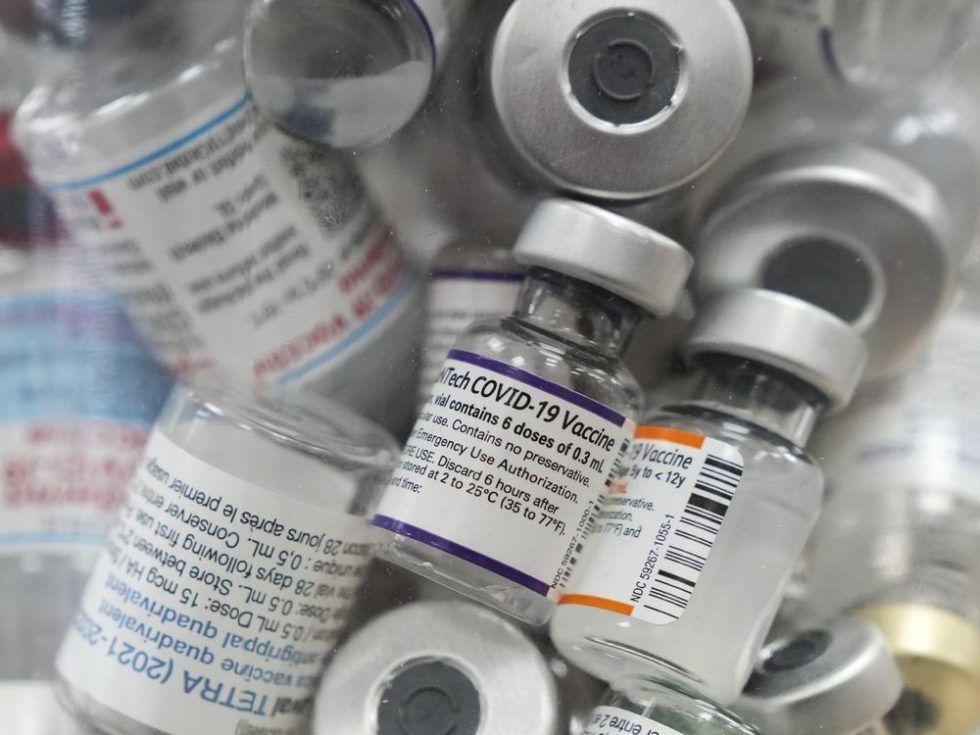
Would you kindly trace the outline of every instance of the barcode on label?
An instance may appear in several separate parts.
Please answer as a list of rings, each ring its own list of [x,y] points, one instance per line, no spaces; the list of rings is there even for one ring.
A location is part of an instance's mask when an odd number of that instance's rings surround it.
[[[567,584],[580,558],[583,548],[583,543],[576,538],[570,554],[565,563],[557,584],[558,589],[564,588]],[[582,538],[587,538],[593,527],[597,517],[602,507],[603,498],[601,497],[594,501],[590,510],[590,516],[586,526],[586,531]]]
[[[629,436],[623,440],[613,464],[613,469],[605,483],[605,493],[623,492],[625,488],[625,479],[628,468],[626,458],[631,442]],[[565,563],[558,584],[559,588],[564,587],[568,582],[580,558],[584,543],[579,542],[574,545],[571,554]],[[594,527],[599,514],[602,509],[605,494],[594,501],[590,510],[590,516],[585,528],[584,538],[588,538]]]
[[[655,600],[655,604],[644,604],[645,608],[674,620],[678,619],[687,607],[735,493],[743,471],[741,466],[715,454],[708,454],[696,479],[692,491],[648,592],[648,597]]]

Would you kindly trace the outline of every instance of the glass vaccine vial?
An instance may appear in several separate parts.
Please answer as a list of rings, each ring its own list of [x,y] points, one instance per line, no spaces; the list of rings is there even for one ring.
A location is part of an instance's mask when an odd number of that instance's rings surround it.
[[[934,75],[943,68],[968,38],[970,16],[976,6],[973,0],[942,0],[927,6],[916,0],[734,0],[744,20],[756,57],[764,68],[795,75],[832,79],[863,87],[893,88],[913,84]]]
[[[68,232],[83,247],[160,359],[179,374],[215,367],[236,380],[296,385],[340,401],[396,430],[408,430],[413,406],[391,394],[415,390],[415,337],[421,318],[421,297],[396,237],[368,197],[356,172],[340,154],[289,139],[262,120],[246,90],[241,64],[242,3],[156,2],[135,18],[97,36],[68,69],[39,86],[18,110],[14,131],[35,178],[53,197]],[[382,381],[393,388],[392,393],[375,389]]]
[[[132,735],[193,735],[207,722],[213,732],[230,733],[256,729],[276,735],[294,734],[311,714],[315,686],[345,622],[379,535],[364,517],[397,457],[397,447],[386,433],[338,405],[304,396],[301,404],[290,394],[239,395],[215,380],[200,387],[177,387],[154,429],[120,515],[97,563],[57,658],[61,700],[79,721],[99,731]]]
[[[289,134],[308,141],[339,148],[355,148],[382,142],[404,126],[422,105],[436,79],[454,34],[464,18],[469,0],[383,0],[368,3],[356,0],[254,0],[245,31],[245,70],[258,107],[278,127]]]
[[[458,599],[454,601],[425,601],[406,604],[379,616],[351,636],[328,667],[318,692],[314,720],[315,735],[427,735],[437,733],[519,733],[523,735],[567,735],[568,725],[560,720],[558,683],[544,655],[521,629],[487,609]]]
[[[726,293],[703,307],[681,347],[682,355],[702,368],[691,398],[645,417],[592,528],[590,541],[551,621],[551,636],[560,653],[590,673],[611,682],[632,672],[666,678],[725,706],[740,694],[822,502],[824,481],[818,468],[802,449],[823,409],[846,405],[857,383],[866,357],[861,338],[836,317],[798,299],[769,291],[749,289]]]
[[[137,465],[151,426],[169,392],[171,380],[165,369],[154,360],[128,322],[115,297],[95,285],[78,262],[78,254],[71,246],[48,242],[10,248],[0,245],[0,622],[0,680],[51,679],[56,650]]]
[[[431,268],[426,301],[426,317],[420,374],[419,395],[420,407],[428,401],[432,387],[438,379],[444,360],[457,340],[471,324],[479,320],[504,317],[512,312],[526,271],[516,263],[510,249],[469,247],[461,243],[453,243],[444,247],[437,256]]]
[[[24,93],[17,71],[30,72],[30,54],[17,46],[6,48],[7,36],[0,36],[0,57],[11,64],[15,75],[0,84],[0,652],[0,711],[11,712],[11,700],[52,677],[55,652],[138,460],[151,426],[172,384],[165,369],[156,363],[127,320],[116,297],[97,284],[80,261],[78,249],[65,242],[51,203],[33,184],[9,133],[10,114]]]
[[[758,731],[729,712],[711,702],[670,687],[657,679],[634,675],[614,684],[601,705],[594,709],[583,735],[758,735]]]
[[[980,467],[978,450],[977,377],[980,366],[980,306],[975,266],[967,276],[953,309],[945,315],[922,357],[903,376],[862,387],[850,409],[821,427],[813,442],[827,473],[829,498],[807,548],[805,582],[809,615],[819,618],[851,611],[880,625],[903,673],[907,690],[900,707],[901,717],[930,733],[967,733],[980,723],[980,587],[980,501],[975,480]]]
[[[768,735],[793,735],[819,732],[828,735],[890,735],[884,719],[902,694],[902,676],[881,632],[868,622],[848,616],[818,627],[807,629],[767,645],[759,655],[752,675],[742,695],[732,707],[736,713]]]
[[[531,269],[510,317],[473,324],[449,354],[428,404],[422,411],[374,517],[374,524],[395,534],[382,553],[395,562],[524,621],[540,625],[548,619],[615,462],[642,402],[639,388],[620,360],[641,309],[657,314],[669,313],[679,297],[691,264],[690,256],[675,242],[629,220],[587,204],[557,199],[540,204],[514,247],[515,260]]]

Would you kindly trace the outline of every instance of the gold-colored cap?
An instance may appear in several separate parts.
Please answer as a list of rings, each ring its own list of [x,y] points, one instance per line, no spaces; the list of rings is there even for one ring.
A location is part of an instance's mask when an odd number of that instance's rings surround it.
[[[923,733],[927,735],[968,735],[980,721],[980,629],[962,617],[936,607],[917,604],[882,604],[866,606],[858,611],[859,616],[873,623],[882,631],[902,673],[906,689],[917,694],[935,706],[935,719]]]

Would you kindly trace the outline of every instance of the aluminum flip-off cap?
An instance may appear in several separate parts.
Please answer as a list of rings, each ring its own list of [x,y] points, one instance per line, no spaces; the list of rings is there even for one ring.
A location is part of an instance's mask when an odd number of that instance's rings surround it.
[[[336,656],[322,679],[314,715],[315,735],[405,735],[517,733],[524,735],[557,735],[560,730],[557,686],[546,661],[533,643],[513,625],[485,609],[467,602],[413,602],[380,616],[353,635]]]
[[[547,268],[603,288],[636,304],[655,316],[664,316],[672,312],[679,300],[693,264],[692,256],[680,245],[668,237],[626,218],[595,206],[567,199],[551,199],[543,202],[532,212],[514,247],[514,257],[520,264]]]
[[[769,735],[793,735],[819,732],[828,735],[856,735],[884,717],[898,699],[902,690],[902,677],[881,633],[870,624],[857,618],[840,618],[826,627],[801,632],[769,645],[761,652],[754,671],[742,695],[732,707],[736,712]]]
[[[527,164],[555,187],[602,199],[619,200],[646,198],[685,182],[707,167],[735,137],[746,111],[752,88],[752,60],[747,36],[737,12],[729,0],[639,0],[625,5],[619,0],[515,0],[499,27],[492,50],[491,79],[493,99],[503,128]]]
[[[904,678],[905,690],[893,715],[914,722],[917,732],[926,735],[964,735],[973,731],[980,721],[980,629],[968,620],[950,612],[928,604],[906,603],[883,603],[862,607],[856,614],[881,630]]]
[[[861,377],[867,353],[862,339],[849,325],[822,309],[792,296],[762,289],[738,289],[719,294],[702,307],[681,347],[681,354],[688,360],[698,355],[712,353],[737,356],[775,367],[810,385],[826,397],[832,409],[842,408],[850,401]]]
[[[871,148],[849,145],[821,145],[787,150],[756,163],[734,179],[715,202],[693,244],[697,262],[692,285],[699,298],[731,288],[758,287],[785,292],[819,305],[851,324],[864,338],[869,351],[867,380],[894,373],[909,363],[927,338],[953,292],[954,255],[949,232],[950,215],[933,185],[909,165]]]

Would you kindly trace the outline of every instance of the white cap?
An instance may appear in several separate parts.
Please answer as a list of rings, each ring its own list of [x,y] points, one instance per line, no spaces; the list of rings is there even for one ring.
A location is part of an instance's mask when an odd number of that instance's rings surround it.
[[[867,352],[862,339],[849,325],[822,309],[792,296],[759,289],[741,289],[722,293],[702,307],[681,347],[685,360],[700,354],[714,353],[738,356],[778,368],[812,386],[826,397],[833,408],[841,408],[849,402],[860,379],[865,365]]]
[[[825,628],[806,631],[766,647],[760,655],[756,669],[743,694],[733,707],[736,712],[767,734],[784,735],[821,732],[827,735],[854,735],[880,720],[897,701],[902,690],[902,676],[886,645],[883,635],[871,624],[856,618],[842,618]]]
[[[565,199],[549,199],[538,205],[525,225],[514,248],[515,259],[524,265],[544,267],[601,287],[636,304],[657,317],[671,313],[679,300],[693,264],[692,256],[675,241],[634,221],[592,205]]]

